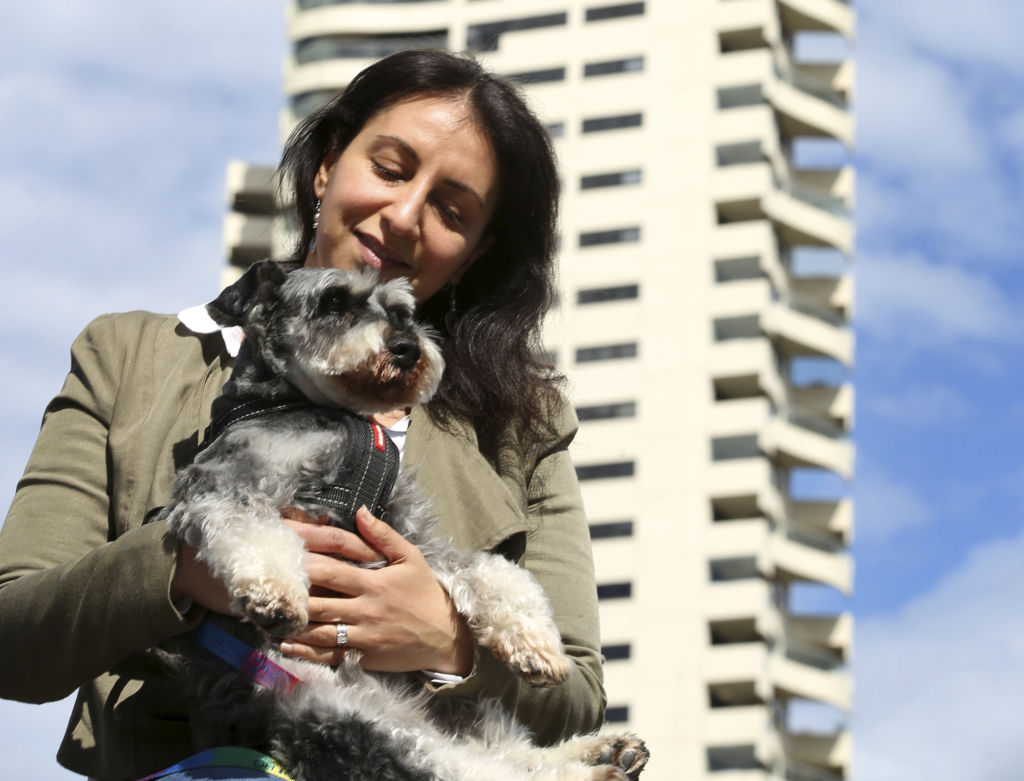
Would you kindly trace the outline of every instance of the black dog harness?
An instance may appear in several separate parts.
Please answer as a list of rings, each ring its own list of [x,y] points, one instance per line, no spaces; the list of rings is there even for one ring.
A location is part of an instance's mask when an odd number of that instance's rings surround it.
[[[298,502],[328,507],[340,516],[339,521],[332,521],[332,525],[356,532],[355,513],[363,504],[378,518],[387,521],[386,505],[399,471],[400,457],[398,449],[380,425],[345,410],[323,407],[304,401],[274,403],[260,400],[251,400],[233,406],[213,420],[206,429],[200,453],[232,424],[267,416],[307,410],[329,418],[344,426],[346,433],[346,448],[343,458],[325,487],[318,493],[298,493],[295,498]]]

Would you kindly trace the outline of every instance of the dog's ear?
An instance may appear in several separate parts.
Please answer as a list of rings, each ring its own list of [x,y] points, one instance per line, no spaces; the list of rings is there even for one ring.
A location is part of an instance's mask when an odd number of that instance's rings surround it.
[[[249,268],[236,282],[224,289],[216,299],[206,305],[207,312],[218,325],[225,326],[244,325],[248,315],[257,304],[270,305],[277,297],[277,292],[286,278],[286,272],[277,262],[264,260],[252,264]]]

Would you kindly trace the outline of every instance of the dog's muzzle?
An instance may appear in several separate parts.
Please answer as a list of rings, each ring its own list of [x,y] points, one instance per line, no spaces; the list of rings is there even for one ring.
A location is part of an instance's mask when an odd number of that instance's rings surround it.
[[[404,371],[412,369],[420,359],[421,351],[418,340],[412,337],[404,335],[397,335],[388,340],[385,345],[391,357],[391,364]]]

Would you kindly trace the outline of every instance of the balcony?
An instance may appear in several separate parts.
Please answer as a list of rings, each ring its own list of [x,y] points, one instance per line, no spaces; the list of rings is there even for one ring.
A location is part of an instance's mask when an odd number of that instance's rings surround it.
[[[760,162],[720,167],[713,174],[712,188],[719,224],[731,224],[767,219],[771,220],[780,241],[787,247],[807,245],[837,248],[847,254],[852,253],[852,227],[844,208],[842,200],[792,180],[787,181],[776,176],[768,162]]]
[[[801,698],[827,703],[848,711],[850,705],[850,678],[843,666],[828,669],[814,665],[810,659],[793,657],[781,650],[775,650],[760,642],[712,646],[708,651],[708,661],[705,670],[705,680],[711,693],[713,705],[721,707],[745,707],[769,702],[775,699]]]
[[[275,169],[269,166],[256,166],[235,160],[228,163],[226,175],[226,197],[229,208],[233,211],[251,215],[271,215],[275,210],[275,192],[276,188]]]
[[[237,213],[230,213],[225,217],[222,238],[222,244],[226,258],[231,265],[245,267],[257,260],[271,255],[271,247],[273,239],[273,218],[269,216],[256,216]]]
[[[779,410],[758,433],[757,441],[761,450],[779,464],[787,468],[806,467],[827,469],[848,480],[852,478],[853,464],[853,446],[840,429],[836,428],[818,416],[795,407],[790,407]]]
[[[853,355],[853,335],[850,329],[837,318],[827,318],[827,312],[801,305],[800,299],[790,296],[776,301],[767,279],[751,279],[715,287],[709,311],[714,319],[714,336],[717,347],[732,343],[748,343],[767,336],[784,356],[824,356],[851,366]]]
[[[851,556],[838,546],[831,549],[814,545],[805,537],[801,536],[801,529],[791,522],[773,523],[765,518],[731,520],[715,523],[709,531],[707,544],[709,560],[720,563],[718,571],[724,579],[734,574],[735,582],[743,582],[743,577],[752,572],[769,580],[814,582],[829,585],[847,593],[852,592],[853,570]],[[724,568],[727,562],[751,561],[750,571]],[[717,588],[733,581],[724,580],[713,585]]]
[[[849,71],[841,71],[841,64],[792,65],[779,62],[771,49],[752,49],[723,55],[717,59],[715,81],[718,91],[719,109],[724,112],[765,103],[773,108],[778,125],[784,137],[788,139],[800,136],[823,136],[837,138],[848,146],[852,144],[853,124],[847,101],[849,86],[845,80]],[[836,71],[830,80],[822,77],[830,75],[829,66]]]
[[[854,35],[855,14],[846,0],[777,0],[778,12],[783,28],[788,36],[800,31],[829,31],[838,33],[851,40]]]
[[[795,523],[804,528],[816,530],[818,534],[830,536],[837,545],[846,546],[852,545],[853,533],[853,502],[851,498],[846,497],[832,501],[792,501],[788,503],[787,516]]]
[[[853,38],[855,20],[853,11],[845,0],[732,0],[715,4],[715,27],[727,51],[777,44],[798,32],[809,31],[823,31],[839,33],[847,38]]]

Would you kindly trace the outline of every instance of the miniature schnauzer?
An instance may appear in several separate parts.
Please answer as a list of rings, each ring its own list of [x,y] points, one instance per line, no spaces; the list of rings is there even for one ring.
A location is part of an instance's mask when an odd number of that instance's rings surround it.
[[[414,300],[406,280],[378,283],[375,272],[302,269],[288,271],[268,260],[255,265],[206,308],[220,325],[240,325],[246,335],[232,373],[213,409],[214,421],[196,461],[178,472],[171,503],[160,515],[169,521],[171,539],[187,542],[226,586],[240,621],[210,614],[205,640],[177,639],[160,653],[188,690],[191,722],[198,748],[239,743],[268,753],[298,781],[325,779],[516,779],[636,779],[649,756],[643,742],[630,734],[580,736],[548,749],[532,745],[527,732],[495,702],[462,702],[431,696],[418,676],[364,672],[352,648],[337,669],[281,656],[276,641],[306,626],[309,587],[302,540],[281,521],[282,509],[293,508],[351,527],[354,510],[364,502],[421,551],[477,641],[533,686],[552,686],[566,679],[571,669],[542,589],[530,574],[497,554],[463,554],[438,534],[436,521],[412,476],[400,471],[392,486],[385,473],[398,465],[393,443],[363,416],[426,403],[440,382],[444,362],[427,329],[414,321]],[[386,457],[371,468],[352,461],[352,439],[365,433]],[[234,671],[207,650],[225,659],[236,656]]]

